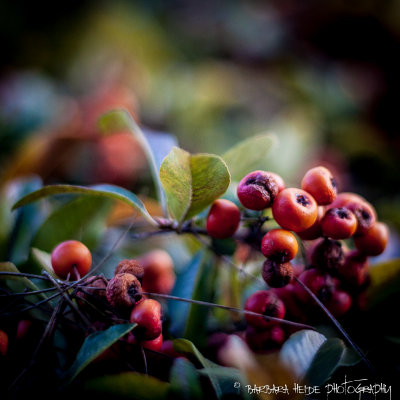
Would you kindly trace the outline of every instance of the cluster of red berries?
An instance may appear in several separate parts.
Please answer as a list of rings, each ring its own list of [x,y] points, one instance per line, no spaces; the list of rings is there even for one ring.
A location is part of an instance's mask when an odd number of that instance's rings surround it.
[[[301,182],[301,188],[286,188],[283,179],[273,172],[261,171],[254,171],[245,176],[240,182],[237,189],[237,195],[240,202],[246,209],[259,211],[271,208],[273,218],[280,227],[263,233],[260,250],[266,258],[262,268],[262,277],[271,290],[263,290],[252,294],[245,303],[246,310],[281,319],[286,315],[297,318],[302,322],[312,319],[315,312],[313,300],[300,284],[295,282],[294,275],[310,289],[335,317],[341,317],[348,311],[367,282],[368,256],[376,256],[383,252],[388,241],[389,231],[385,224],[377,221],[376,211],[372,205],[359,195],[345,192],[338,194],[336,182],[328,168],[320,166],[307,171]],[[207,217],[207,231],[210,236],[217,238],[225,238],[233,236],[239,226],[241,215],[239,207],[227,200],[218,199],[212,206]],[[254,350],[262,350],[281,344],[285,338],[285,333],[276,321],[268,320],[249,314],[246,318],[248,326],[245,336],[248,343]],[[298,250],[298,238],[305,241],[308,252],[307,267],[299,265],[292,265],[292,260],[296,257]],[[353,238],[355,249],[350,251],[342,240]]]
[[[141,292],[169,294],[175,282],[175,277],[173,261],[167,252],[157,249],[147,253],[137,260],[122,260],[115,269],[114,277],[110,280],[97,276],[85,278],[83,282],[83,289],[78,292],[78,298],[88,300],[99,305],[105,301],[109,304],[118,316],[129,317],[129,321],[138,325],[134,332],[129,334],[125,341],[132,344],[140,344],[145,348],[159,351],[163,345],[161,311],[161,305],[158,301],[146,298]],[[75,240],[70,240],[61,243],[54,249],[51,255],[51,261],[55,274],[64,279],[78,279],[86,275],[90,270],[92,262],[91,251],[82,243]]]

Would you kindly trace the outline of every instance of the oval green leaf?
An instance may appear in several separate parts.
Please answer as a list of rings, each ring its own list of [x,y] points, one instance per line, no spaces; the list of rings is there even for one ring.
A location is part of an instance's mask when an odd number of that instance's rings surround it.
[[[59,243],[65,240],[75,239],[81,241],[90,248],[95,247],[96,243],[106,226],[106,222],[111,203],[110,199],[102,197],[86,196],[82,196],[56,209],[46,220],[40,227],[33,240],[33,246],[42,250],[50,252]]]
[[[301,330],[291,335],[289,339],[285,342],[280,351],[280,358],[284,365],[288,367],[299,379],[303,378],[311,364],[317,352],[323,343],[327,340],[325,336],[313,330]]]
[[[67,384],[73,381],[76,376],[96,358],[103,352],[126,334],[130,332],[137,324],[117,324],[119,325],[114,325],[103,331],[94,332],[86,338],[80,349],[74,362],[66,374],[66,382]]]
[[[320,386],[326,382],[338,367],[342,365],[341,362],[346,348],[344,342],[337,338],[331,338],[322,343],[322,344],[317,351],[305,375],[305,379],[308,384],[312,386]]]
[[[201,384],[198,372],[191,362],[183,358],[178,357],[174,362],[170,372],[170,376],[171,390],[174,396],[175,397],[184,400],[184,399],[193,400],[199,399],[199,400],[203,398],[203,393]]]
[[[148,400],[158,399],[162,400],[167,398],[170,388],[170,384],[159,380],[151,376],[134,372],[126,372],[119,374],[102,376],[86,381],[83,388],[90,393],[97,394],[102,398],[116,399],[114,398],[123,399]]]
[[[223,154],[222,156],[228,167],[233,181],[239,181],[247,174],[252,171],[262,169],[260,170],[268,169],[268,160],[270,151],[276,147],[277,143],[277,139],[275,135],[271,134],[260,134],[262,135],[257,135],[240,142]]]
[[[194,216],[203,210],[224,193],[228,187],[230,182],[230,176],[229,171],[224,161],[218,156],[210,154],[197,154],[193,155],[175,146],[162,163],[160,170],[160,178],[166,194],[169,209],[172,216],[180,223]]]
[[[128,190],[114,185],[106,184],[101,184],[88,187],[71,185],[52,185],[46,186],[22,198],[13,205],[13,210],[36,201],[40,199],[54,195],[65,194],[80,194],[104,197],[124,202],[134,208],[142,214],[150,224],[156,225],[155,220],[150,215],[141,200],[134,194]]]

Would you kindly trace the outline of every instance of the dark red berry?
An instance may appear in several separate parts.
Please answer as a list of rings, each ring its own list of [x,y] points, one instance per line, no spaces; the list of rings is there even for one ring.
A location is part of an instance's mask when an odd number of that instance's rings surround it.
[[[244,309],[250,311],[261,314],[265,316],[269,316],[282,319],[285,314],[285,308],[283,303],[276,295],[271,292],[265,290],[261,290],[254,293],[248,298],[245,304]],[[264,328],[277,324],[277,321],[273,320],[269,320],[264,318],[260,316],[250,315],[246,315],[246,319],[249,324],[255,327]]]
[[[330,208],[325,214],[321,222],[322,234],[333,239],[345,239],[349,238],[353,236],[357,228],[357,220],[354,214],[345,207],[338,208]]]
[[[372,256],[376,256],[382,253],[385,249],[387,245],[389,238],[389,230],[386,224],[380,222],[376,222],[372,227],[363,234],[354,237],[354,243],[357,249],[361,252],[367,255]]]
[[[279,186],[274,176],[268,172],[259,170],[250,173],[243,178],[239,183],[237,190],[238,199],[244,207],[253,210],[262,210],[271,206],[279,191]]]

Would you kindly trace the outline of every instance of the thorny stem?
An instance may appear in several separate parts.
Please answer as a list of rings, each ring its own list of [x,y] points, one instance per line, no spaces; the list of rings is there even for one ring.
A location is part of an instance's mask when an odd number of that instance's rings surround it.
[[[213,303],[197,300],[178,297],[176,296],[163,294],[146,292],[141,292],[145,295],[162,298],[170,300],[175,300],[208,307],[217,308],[223,309],[228,311],[237,312],[246,315],[250,315],[264,318],[264,319],[282,323],[282,324],[304,329],[316,330],[311,326],[304,324],[296,322],[265,315],[258,313],[234,307]]]
[[[301,280],[294,276],[295,281],[307,292],[323,311],[333,323],[350,345],[361,358],[365,363],[371,371],[375,371],[375,369],[363,352],[353,341],[345,330],[337,320],[330,312],[325,306],[318,298]]]

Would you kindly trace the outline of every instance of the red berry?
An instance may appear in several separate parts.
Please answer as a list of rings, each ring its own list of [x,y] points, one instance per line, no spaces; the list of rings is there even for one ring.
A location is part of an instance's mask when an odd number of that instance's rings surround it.
[[[243,178],[239,183],[237,190],[238,199],[243,206],[251,210],[262,210],[268,207],[270,207],[279,191],[278,183],[276,182],[275,177],[268,172],[258,170],[250,173]]]
[[[367,256],[357,250],[349,251],[345,256],[344,264],[337,266],[337,273],[340,279],[345,283],[351,286],[358,287],[362,286],[366,280],[369,262]]]
[[[334,316],[334,317],[338,318],[342,316],[351,308],[352,304],[352,297],[348,293],[341,290],[334,290],[330,298],[325,304],[328,309]]]
[[[382,253],[385,249],[387,245],[389,238],[389,230],[387,225],[381,222],[376,222],[370,229],[363,234],[358,236],[354,236],[354,243],[357,249],[361,252],[367,255],[372,256],[376,256]]]
[[[78,279],[88,273],[91,267],[92,261],[92,257],[88,248],[81,242],[74,240],[68,240],[57,245],[52,252],[51,257],[51,261],[55,274],[64,279],[68,277],[68,275],[73,279]]]
[[[322,270],[331,271],[335,271],[339,266],[343,264],[345,259],[343,247],[342,242],[326,238],[324,239],[318,240],[310,250],[311,254],[311,264],[316,267]]]
[[[265,290],[261,290],[254,293],[248,298],[243,309],[268,316],[282,319],[285,314],[285,307],[283,303],[276,295],[271,292]],[[246,315],[246,319],[249,324],[255,327],[261,328],[265,328],[277,324],[277,321],[268,320],[263,318],[260,316],[250,315]]]
[[[277,183],[278,187],[278,193],[282,191],[286,187],[283,178],[279,175],[273,172],[268,172],[275,181]]]
[[[321,226],[323,234],[333,239],[346,239],[352,237],[355,232],[357,228],[357,220],[354,214],[345,207],[341,207],[339,208],[330,208],[326,213],[323,218],[321,222]]]
[[[32,325],[32,321],[30,320],[20,320],[17,325],[16,338],[18,340],[20,340],[26,337],[30,330]]]
[[[356,231],[356,234],[361,234],[365,233],[375,224],[377,216],[374,207],[362,197],[353,193],[345,192],[339,194],[336,199],[328,208],[333,208],[344,207],[351,211],[356,217],[358,223]]]
[[[161,351],[162,346],[163,342],[163,336],[161,333],[158,337],[152,340],[145,340],[141,341],[141,345],[145,348],[154,351]]]
[[[331,203],[335,199],[337,194],[337,190],[336,183],[331,173],[326,167],[318,166],[307,171],[304,177],[303,177],[301,186],[303,190],[304,190],[311,194],[319,205],[326,205]]]
[[[339,285],[339,281],[335,278],[323,272],[314,268],[305,271],[300,275],[299,279],[306,286],[324,303],[329,300],[331,296],[333,291],[336,290]],[[299,298],[305,303],[313,301],[310,296],[299,284],[295,285],[296,289],[296,293]]]
[[[145,299],[137,304],[133,309],[130,316],[130,322],[139,324],[135,330],[135,334],[143,340],[151,340],[155,339],[160,335],[162,330],[161,313],[161,307],[160,303],[152,299]]]
[[[317,214],[317,218],[312,226],[303,231],[299,232],[297,232],[297,235],[303,240],[314,240],[322,236],[321,221],[325,213],[325,207],[319,205]]]
[[[7,352],[8,348],[8,337],[7,333],[2,330],[0,330],[0,355],[5,356]]]
[[[208,214],[206,223],[206,227],[207,231],[210,236],[215,238],[222,239],[230,237],[235,233],[239,225],[240,221],[240,211],[238,207],[232,202],[228,200],[224,199],[217,199],[212,205]]]
[[[279,347],[284,342],[285,338],[285,332],[279,325],[275,325],[270,328],[259,330],[251,326],[248,326],[245,332],[245,338],[246,342],[249,346],[254,352],[263,352]]]
[[[317,204],[312,196],[308,193],[300,189],[294,188],[287,188],[278,194],[274,202],[272,209],[273,216],[278,224],[283,228],[296,232],[300,232],[306,230],[314,224],[317,218],[318,211]]]
[[[293,259],[296,255],[298,250],[298,244],[296,239],[294,235],[290,232],[286,230],[282,229],[272,229],[264,235],[261,244],[261,251],[265,257],[269,258],[275,261],[280,263],[284,263],[289,261]]]
[[[156,249],[147,253],[140,258],[140,262],[144,269],[144,273],[143,277],[142,286],[143,291],[152,293],[169,294],[171,293],[175,283],[176,277],[174,270],[174,264],[172,259],[166,251],[162,249]]]

